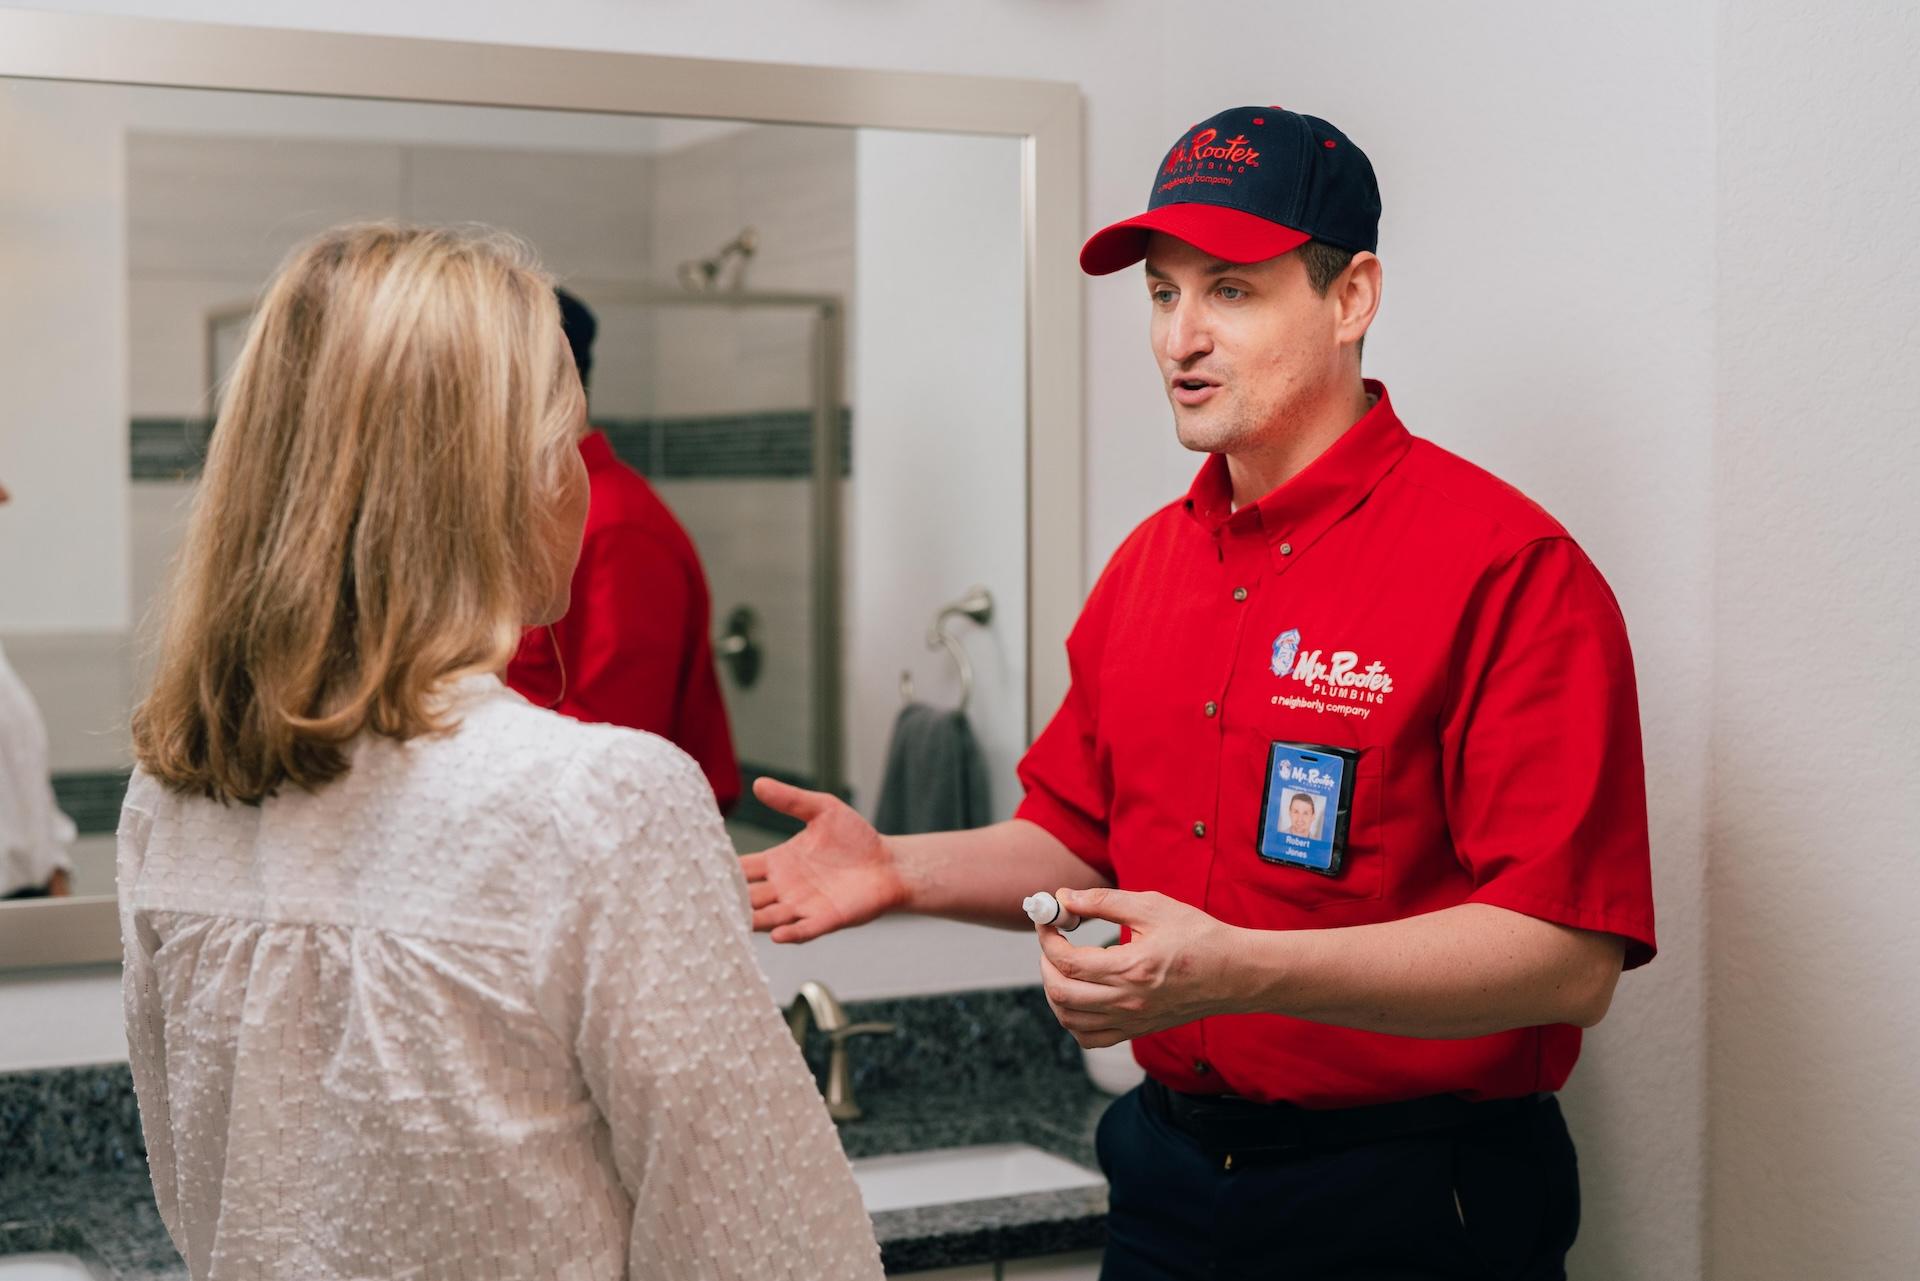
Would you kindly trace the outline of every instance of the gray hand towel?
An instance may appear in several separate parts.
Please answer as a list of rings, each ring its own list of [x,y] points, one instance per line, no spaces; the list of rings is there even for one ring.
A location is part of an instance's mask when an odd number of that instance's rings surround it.
[[[986,764],[964,713],[913,703],[902,708],[893,727],[874,826],[885,835],[968,829],[986,825],[990,816]]]

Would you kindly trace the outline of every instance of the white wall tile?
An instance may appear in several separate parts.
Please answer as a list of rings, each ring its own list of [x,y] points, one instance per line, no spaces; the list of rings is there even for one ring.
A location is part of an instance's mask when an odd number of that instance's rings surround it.
[[[132,763],[127,718],[131,703],[130,688],[131,645],[127,634],[114,632],[12,633],[3,638],[8,660],[40,709],[48,731],[49,768],[53,773],[124,768]]]
[[[133,276],[178,275],[264,281],[290,248],[309,235],[346,220],[396,217],[401,211],[402,151],[396,146],[355,142],[134,133],[127,138],[129,271]]]
[[[480,222],[503,228],[531,242],[547,268],[562,278],[577,276],[642,281],[649,276],[651,208],[648,189],[648,166],[644,158],[587,153],[469,147],[412,147],[404,150],[404,214],[425,222]]]

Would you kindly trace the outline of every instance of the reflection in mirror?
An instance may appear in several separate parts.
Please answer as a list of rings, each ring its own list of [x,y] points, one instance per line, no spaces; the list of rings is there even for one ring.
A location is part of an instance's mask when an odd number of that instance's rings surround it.
[[[9,200],[0,212],[8,288],[0,296],[0,480],[13,494],[0,516],[0,646],[46,725],[45,778],[76,831],[66,849],[76,893],[112,893],[113,829],[131,760],[126,722],[150,675],[141,632],[165,586],[214,418],[220,378],[242,343],[255,292],[296,242],[343,220],[384,219],[493,224],[523,237],[595,318],[589,413],[614,459],[640,476],[688,538],[708,592],[697,661],[713,668],[737,770],[839,789],[874,815],[907,669],[918,699],[940,712],[960,703],[959,667],[927,638],[940,612],[980,584],[995,603],[986,619],[947,622],[973,673],[966,717],[983,762],[984,822],[1009,816],[1016,798],[1013,764],[1026,737],[1025,313],[1020,144],[1016,139],[0,80],[0,147],[9,157]],[[728,821],[741,850],[766,847],[790,825],[744,797]],[[659,577],[642,566],[617,579],[614,592],[653,600]],[[682,703],[694,680],[683,667],[667,679],[666,703]]]

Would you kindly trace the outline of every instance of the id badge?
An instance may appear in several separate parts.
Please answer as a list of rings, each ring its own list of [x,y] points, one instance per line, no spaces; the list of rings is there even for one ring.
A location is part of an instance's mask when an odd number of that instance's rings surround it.
[[[1329,877],[1340,874],[1345,851],[1358,752],[1321,745],[1273,741],[1270,745],[1260,827],[1259,854],[1267,862],[1298,867]]]

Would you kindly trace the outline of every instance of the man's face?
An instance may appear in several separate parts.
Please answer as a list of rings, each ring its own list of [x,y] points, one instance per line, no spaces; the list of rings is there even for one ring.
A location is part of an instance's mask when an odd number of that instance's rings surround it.
[[[1297,253],[1253,264],[1229,264],[1163,232],[1152,234],[1144,273],[1151,306],[1152,344],[1174,412],[1178,438],[1185,447],[1200,452],[1230,452],[1269,440],[1271,431],[1289,421],[1302,405],[1318,400],[1342,373],[1343,352],[1337,341],[1337,288],[1324,297],[1315,292]]]
[[[1311,837],[1314,809],[1311,801],[1302,795],[1297,795],[1289,802],[1289,814],[1290,834],[1302,837]]]

